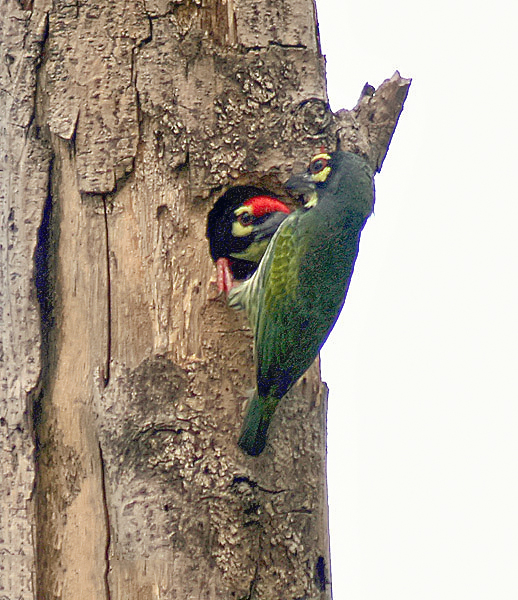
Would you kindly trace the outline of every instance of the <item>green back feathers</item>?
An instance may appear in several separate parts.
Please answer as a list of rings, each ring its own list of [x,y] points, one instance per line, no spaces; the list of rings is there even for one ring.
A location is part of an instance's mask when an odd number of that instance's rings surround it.
[[[298,291],[298,277],[301,257],[304,253],[304,244],[295,233],[299,214],[293,220],[280,229],[276,242],[275,250],[269,258],[269,264],[264,276],[264,287],[265,287],[263,304],[266,311],[273,309],[280,299],[288,295],[294,298]]]

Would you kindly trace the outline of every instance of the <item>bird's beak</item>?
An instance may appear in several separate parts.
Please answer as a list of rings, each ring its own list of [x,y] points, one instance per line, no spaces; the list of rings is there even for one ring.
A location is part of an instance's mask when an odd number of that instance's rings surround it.
[[[288,180],[284,186],[289,190],[299,194],[311,194],[315,190],[316,186],[309,173],[303,173],[299,174],[293,174]]]
[[[302,197],[302,202],[307,209],[315,204],[316,204],[315,197],[316,199],[316,185],[309,173],[302,173],[300,174],[293,174],[288,180],[285,185],[286,189],[294,194]]]
[[[284,219],[288,217],[288,213],[279,212],[275,212],[268,216],[268,217],[265,221],[254,226],[253,234],[255,241],[259,241],[265,238],[271,237],[275,232]]]

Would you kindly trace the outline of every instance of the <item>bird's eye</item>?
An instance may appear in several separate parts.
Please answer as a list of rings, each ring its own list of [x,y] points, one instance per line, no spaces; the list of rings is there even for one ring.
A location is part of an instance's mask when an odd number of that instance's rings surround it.
[[[249,213],[245,212],[238,216],[238,221],[241,225],[246,226],[250,225],[253,223],[254,219],[253,215]]]
[[[309,168],[309,172],[314,175],[319,173],[325,169],[328,165],[328,160],[324,158],[319,158],[310,163]]]

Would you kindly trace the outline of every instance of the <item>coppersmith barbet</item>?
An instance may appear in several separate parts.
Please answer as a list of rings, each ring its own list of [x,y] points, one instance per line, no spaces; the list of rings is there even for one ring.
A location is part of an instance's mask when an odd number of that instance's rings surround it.
[[[216,203],[208,215],[207,230],[211,255],[216,263],[218,290],[229,292],[232,287],[234,279],[246,279],[255,271],[271,238],[280,224],[290,212],[287,205],[259,188],[252,186],[238,186],[227,191]]]
[[[292,176],[286,184],[287,188],[305,197],[305,205],[288,216],[278,228],[253,276],[232,290],[229,295],[230,306],[245,309],[254,332],[254,356],[256,372],[256,387],[245,417],[239,441],[240,447],[250,455],[259,455],[265,447],[268,428],[278,403],[310,366],[315,359],[333,327],[343,306],[357,257],[361,232],[374,207],[374,191],[373,172],[366,160],[350,152],[337,151],[331,154],[317,154],[311,161],[306,173]]]

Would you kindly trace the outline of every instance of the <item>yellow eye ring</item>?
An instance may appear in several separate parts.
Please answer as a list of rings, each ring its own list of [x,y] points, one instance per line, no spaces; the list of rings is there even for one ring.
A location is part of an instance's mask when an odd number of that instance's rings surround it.
[[[329,154],[318,154],[312,158],[308,170],[314,182],[320,183],[324,182],[327,178],[332,168],[328,164],[331,158]]]
[[[311,162],[309,169],[312,175],[313,174],[317,174],[323,170],[327,165],[327,160],[324,158],[320,158]]]

